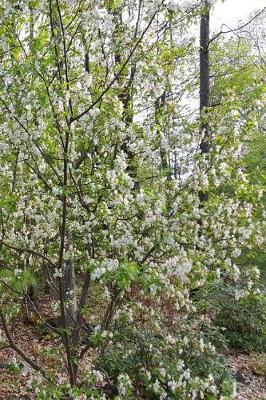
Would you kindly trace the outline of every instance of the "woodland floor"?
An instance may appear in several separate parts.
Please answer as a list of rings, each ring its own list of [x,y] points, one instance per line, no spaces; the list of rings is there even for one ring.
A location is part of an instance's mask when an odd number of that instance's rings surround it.
[[[250,355],[241,353],[235,352],[227,355],[228,363],[229,367],[232,369],[237,382],[237,391],[238,393],[237,400],[266,400],[266,377],[255,372],[253,362]]]
[[[17,355],[11,348],[7,347],[0,350],[0,400],[31,400],[35,398],[29,385],[29,370],[25,363],[22,363],[25,366],[19,369],[14,368],[14,360],[21,365],[22,359]],[[231,368],[237,382],[237,400],[266,400],[266,377],[255,369],[254,364],[249,355],[237,352],[231,352],[226,355],[230,369]],[[29,325],[20,320],[15,320],[9,328],[17,345],[28,354],[36,357],[36,352],[42,349],[46,349],[55,344],[55,342],[41,336],[38,327]],[[37,357],[42,364],[53,368],[53,363],[56,364],[56,359],[45,353],[40,360],[40,355]],[[83,361],[82,368],[88,368],[90,356],[89,354]],[[44,307],[44,314],[50,312]]]

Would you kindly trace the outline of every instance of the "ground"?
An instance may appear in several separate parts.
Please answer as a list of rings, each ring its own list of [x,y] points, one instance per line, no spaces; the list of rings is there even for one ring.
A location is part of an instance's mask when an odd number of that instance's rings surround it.
[[[254,365],[254,355],[245,354],[236,352],[231,352],[233,353],[227,355],[228,363],[229,366],[233,371],[238,385],[237,388],[238,393],[237,400],[266,400],[266,378],[262,371],[257,371],[256,365]],[[260,367],[266,370],[266,365]]]
[[[265,361],[266,355],[263,356],[254,354],[250,355],[231,351],[226,356],[229,366],[232,370],[237,382],[237,400],[266,400],[266,380],[264,375],[266,368]],[[30,385],[29,368],[15,353],[10,347],[0,349],[0,400],[30,400],[34,399]],[[57,356],[49,353],[49,349],[53,347],[55,342],[41,334],[40,327],[33,324],[31,325],[20,319],[14,321],[9,327],[16,343],[20,348],[40,361],[44,365],[48,365],[51,369],[58,361]],[[88,367],[89,361],[89,356],[84,359],[82,368]],[[50,310],[44,308],[42,313],[48,314]],[[38,353],[42,349],[46,349],[46,352]],[[20,363],[20,368],[15,367]]]

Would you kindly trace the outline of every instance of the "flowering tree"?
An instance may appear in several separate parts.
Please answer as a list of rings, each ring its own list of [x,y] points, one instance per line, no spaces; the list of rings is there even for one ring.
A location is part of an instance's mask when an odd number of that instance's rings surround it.
[[[0,10],[2,36],[1,47],[0,144],[1,214],[1,316],[4,332],[14,350],[53,386],[62,370],[52,371],[41,365],[41,355],[34,358],[18,348],[7,323],[18,311],[18,301],[37,280],[45,276],[53,294],[54,306],[60,321],[58,353],[64,360],[73,396],[78,390],[94,398],[149,398],[153,399],[222,398],[222,393],[229,396],[231,388],[211,375],[212,365],[201,371],[200,360],[203,356],[209,360],[215,353],[215,347],[206,339],[191,296],[191,291],[224,274],[237,278],[239,271],[235,261],[243,248],[260,241],[260,224],[254,221],[256,194],[242,167],[243,135],[248,136],[256,127],[256,111],[253,97],[247,101],[251,114],[241,113],[243,104],[232,88],[218,94],[223,99],[217,108],[208,102],[201,107],[201,115],[187,116],[186,100],[198,92],[195,68],[188,65],[197,53],[197,47],[186,31],[200,13],[205,16],[209,3],[178,5],[171,1],[149,1],[27,0],[16,2],[4,0]],[[78,367],[88,351],[93,352],[90,371]],[[249,87],[259,98],[264,89],[259,77]],[[206,130],[200,128],[207,125],[211,148],[201,152]],[[125,361],[117,375],[113,366],[118,359]],[[208,191],[208,196],[203,203],[198,194]],[[39,398],[47,398],[44,389]],[[44,321],[50,330],[55,328]]]

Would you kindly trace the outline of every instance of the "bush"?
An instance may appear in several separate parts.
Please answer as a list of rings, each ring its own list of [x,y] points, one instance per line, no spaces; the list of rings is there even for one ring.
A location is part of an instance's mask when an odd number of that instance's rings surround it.
[[[266,297],[260,294],[249,294],[248,296],[238,301],[230,295],[227,300],[223,305],[215,317],[214,322],[217,326],[222,326],[226,328],[224,334],[231,347],[240,349],[246,351],[266,351]]]
[[[253,372],[257,375],[264,376],[265,378],[266,374],[266,353],[251,353],[250,358],[249,366]]]
[[[211,312],[214,324],[223,329],[223,334],[229,346],[229,347],[249,352],[253,351],[262,352],[266,352],[266,296],[258,291],[249,292],[243,288],[237,287],[234,283],[220,283],[210,285],[204,289],[204,293],[199,294],[200,302],[202,307],[206,306],[205,311]]]
[[[107,347],[97,367],[100,371],[104,371],[108,374],[110,381],[114,383],[117,388],[119,396],[114,398],[157,400],[162,399],[173,399],[185,400],[193,398],[215,399],[222,395],[229,399],[232,392],[232,379],[222,357],[218,355],[212,343],[206,340],[199,325],[199,321],[190,320],[185,323],[180,320],[178,335],[173,332],[165,334],[149,330],[142,330],[119,325],[119,330],[115,330],[111,346]]]

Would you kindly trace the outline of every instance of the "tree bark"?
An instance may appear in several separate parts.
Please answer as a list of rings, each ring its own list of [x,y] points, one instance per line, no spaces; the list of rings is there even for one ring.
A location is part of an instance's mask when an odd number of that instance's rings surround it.
[[[66,323],[67,327],[71,332],[76,327],[77,317],[77,305],[75,293],[75,285],[76,287],[75,278],[75,272],[74,265],[72,260],[67,260],[64,264],[63,272],[64,288],[64,297],[66,308]]]
[[[171,179],[171,173],[170,166],[168,160],[168,156],[163,144],[162,143],[161,131],[163,128],[161,125],[160,116],[166,103],[166,92],[164,91],[162,95],[156,100],[155,105],[155,120],[157,127],[158,140],[160,141],[160,149],[161,165],[163,173],[166,175],[168,180]]]
[[[204,7],[201,14],[200,29],[200,113],[201,121],[200,130],[202,135],[202,139],[200,147],[202,153],[208,153],[210,149],[210,145],[209,128],[207,118],[207,114],[209,105],[210,93],[210,76],[209,53],[209,15],[210,5],[208,0],[202,0],[203,5]]]
[[[201,139],[200,146],[201,154],[203,155],[209,153],[211,145],[209,128],[208,119],[208,109],[210,102],[210,74],[209,51],[209,29],[210,9],[210,5],[209,0],[202,0],[202,7],[200,25],[200,135]],[[208,193],[206,192],[200,191],[199,196],[201,202],[208,200]]]

